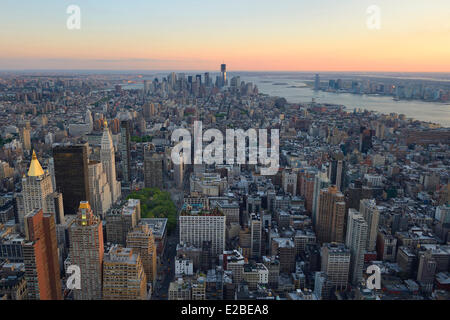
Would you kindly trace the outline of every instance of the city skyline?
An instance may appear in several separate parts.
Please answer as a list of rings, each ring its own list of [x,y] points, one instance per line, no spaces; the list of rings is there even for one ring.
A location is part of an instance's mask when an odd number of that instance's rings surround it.
[[[380,10],[380,30],[372,30],[366,25],[370,15],[366,10],[375,3],[368,1],[347,1],[337,4],[327,0],[319,3],[310,3],[306,1],[288,1],[275,5],[267,1],[259,1],[257,6],[251,1],[230,1],[226,3],[195,1],[172,1],[168,3],[136,1],[131,5],[117,2],[96,1],[95,3],[80,0],[75,3],[67,1],[43,1],[25,4],[7,0],[0,15],[2,30],[10,30],[0,33],[0,40],[8,45],[0,54],[0,70],[50,69],[65,70],[71,69],[122,70],[216,70],[216,65],[224,61],[236,70],[245,71],[300,71],[335,72],[339,71],[362,72],[450,72],[450,45],[447,40],[450,33],[449,13],[450,5],[447,1],[434,1],[432,5],[424,1],[397,1],[393,3],[383,0],[376,3]],[[65,25],[70,15],[66,13],[67,7],[72,4],[79,5],[81,12],[81,30],[69,30]]]

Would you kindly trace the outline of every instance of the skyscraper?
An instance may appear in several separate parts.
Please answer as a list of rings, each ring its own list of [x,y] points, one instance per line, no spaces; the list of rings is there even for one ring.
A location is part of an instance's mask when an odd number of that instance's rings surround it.
[[[127,248],[122,248],[119,246],[115,246],[110,249],[110,251],[104,255],[103,274],[103,300],[145,300],[147,297],[147,281],[142,262],[139,254],[133,252],[133,249]]]
[[[147,80],[144,80],[144,94],[146,95],[150,93],[150,89],[151,81]]]
[[[74,298],[77,300],[97,300],[101,299],[102,293],[102,267],[104,251],[103,242],[103,232],[102,223],[99,217],[94,215],[88,202],[81,202],[79,208],[77,217],[73,220],[69,227],[70,245],[70,260],[71,264],[79,266],[81,273],[81,290],[74,290]]]
[[[19,222],[21,231],[24,232],[24,217],[35,209],[42,209],[44,214],[54,214],[57,223],[62,223],[64,211],[59,202],[54,200],[62,196],[54,191],[53,187],[52,178],[48,171],[44,171],[41,166],[34,151],[33,150],[32,158],[27,175],[22,178],[22,192],[17,195],[18,213]]]
[[[297,195],[297,172],[290,170],[283,170],[282,175],[282,184],[284,192],[289,193],[293,196]]]
[[[367,251],[375,251],[378,232],[379,218],[379,212],[375,200],[363,199],[360,202],[360,212],[364,218],[367,223],[368,227],[367,244]]]
[[[93,212],[98,216],[104,217],[107,211],[111,208],[112,202],[111,190],[108,182],[106,174],[103,167],[103,164],[97,161],[89,161],[89,186],[91,203]]]
[[[144,180],[146,188],[156,188],[163,189],[163,157],[161,154],[157,153],[153,145],[146,145],[144,148]]]
[[[23,149],[29,151],[31,148],[31,141],[30,132],[30,128],[24,126],[20,128],[20,132],[19,133],[21,142],[22,142]]]
[[[184,166],[183,157],[184,156],[180,155],[180,163],[178,164],[174,164],[174,179],[176,187],[181,189],[183,187],[184,179]]]
[[[334,242],[344,242],[344,229],[346,206],[344,199],[344,195],[340,192],[338,190],[336,186],[331,186],[327,189],[323,189],[320,191],[317,224],[316,229],[318,241],[321,243]]]
[[[126,245],[127,236],[128,232],[132,230],[138,223],[140,219],[140,201],[135,199],[129,199],[127,204],[121,208],[115,208],[108,212],[106,216],[106,233],[107,241],[115,244]]]
[[[262,230],[262,224],[261,220],[259,216],[253,213],[250,218],[250,222],[251,242],[251,257],[252,259],[259,260],[261,256],[261,252]]]
[[[366,251],[367,239],[367,233],[368,229],[367,224],[362,215],[356,210],[351,208],[349,210],[347,222],[346,247],[350,248],[351,255],[350,270],[351,281],[356,286],[362,279],[363,270],[364,262],[364,255]]]
[[[314,190],[313,194],[312,215],[312,221],[315,227],[317,224],[318,211],[319,201],[320,191],[323,189],[328,188],[330,185],[330,181],[325,171],[321,171],[316,174],[316,175],[314,179]]]
[[[155,113],[155,107],[153,103],[149,102],[148,102],[144,104],[142,108],[143,112],[143,117],[144,115],[145,120],[150,120],[153,115],[154,117]]]
[[[64,215],[72,215],[77,213],[78,206],[81,201],[91,201],[90,196],[88,172],[89,174],[88,163],[88,144],[83,144],[79,145],[56,145],[53,149],[54,167],[57,190],[63,194],[64,202]]]
[[[179,217],[179,222],[180,242],[190,243],[199,249],[204,241],[211,241],[212,245],[212,254],[215,256],[222,254],[225,247],[225,222],[226,218],[223,213],[218,210],[217,208],[210,211],[194,211],[189,208],[190,206],[185,204]]]
[[[315,77],[315,81],[314,90],[318,91],[320,88],[320,78],[319,74],[316,74]]]
[[[42,209],[37,209],[25,216],[25,227],[26,241],[22,246],[25,269],[25,276],[27,281],[28,297],[31,300],[58,300],[62,299],[61,281],[59,276],[60,268],[58,260],[57,242],[55,224],[55,220],[53,216],[49,214],[44,214]]]
[[[227,85],[227,79],[226,64],[221,64],[221,79],[220,77],[221,84],[220,86],[222,87]]]
[[[157,259],[155,240],[153,234],[151,230],[147,224],[140,224],[127,234],[127,248],[131,248],[136,253],[140,255],[148,282],[154,283],[156,279],[157,273]]]
[[[432,250],[427,250],[419,253],[419,259],[417,277],[417,281],[421,284],[422,290],[426,291],[431,292],[433,287],[433,283],[438,265],[435,257],[433,257]]]
[[[112,203],[116,203],[121,196],[121,190],[120,183],[116,179],[116,172],[115,161],[114,148],[111,135],[107,123],[105,119],[104,124],[104,130],[101,142],[100,159],[103,165],[103,167],[106,173],[111,192]]]
[[[329,176],[330,182],[332,185],[336,185],[338,190],[342,191],[344,186],[344,182],[346,167],[346,163],[344,159],[344,155],[341,153],[337,154],[333,154],[331,163],[329,167]]]
[[[372,138],[375,134],[376,133],[372,130],[367,129],[363,127],[361,128],[360,141],[360,152],[363,153],[367,153],[372,147]]]
[[[210,77],[210,73],[208,72],[207,71],[204,75],[204,79],[205,85],[206,87],[210,87],[211,81],[212,81]]]

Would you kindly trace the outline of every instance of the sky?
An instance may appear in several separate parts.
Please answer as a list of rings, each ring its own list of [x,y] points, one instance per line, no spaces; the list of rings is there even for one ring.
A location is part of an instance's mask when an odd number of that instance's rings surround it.
[[[230,70],[243,71],[366,71],[389,72],[450,72],[450,0],[276,0],[103,0],[0,0],[0,70],[27,69],[166,70],[217,70],[224,61]],[[69,30],[66,23],[70,15],[66,11],[69,5],[80,6],[81,20],[80,30]],[[374,4],[380,9],[380,29],[368,28],[367,21],[374,16],[366,10]]]

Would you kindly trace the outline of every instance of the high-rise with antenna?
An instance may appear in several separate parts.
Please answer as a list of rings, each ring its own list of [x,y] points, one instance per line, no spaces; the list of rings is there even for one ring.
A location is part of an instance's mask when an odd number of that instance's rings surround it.
[[[221,64],[221,86],[226,86],[227,84],[226,66],[226,64]]]

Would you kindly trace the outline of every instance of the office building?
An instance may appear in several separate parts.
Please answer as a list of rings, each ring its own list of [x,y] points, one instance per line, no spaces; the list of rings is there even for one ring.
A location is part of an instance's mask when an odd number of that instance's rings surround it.
[[[120,182],[116,178],[116,171],[114,150],[114,146],[112,140],[111,134],[108,127],[106,120],[104,122],[104,129],[101,142],[100,159],[107,177],[108,183],[110,187],[112,203],[116,203],[120,199],[121,195],[121,189]]]
[[[22,142],[23,149],[28,151],[31,150],[31,141],[30,132],[30,128],[25,127],[21,127],[19,132],[20,138],[21,144]]]
[[[226,200],[222,199],[213,200],[213,198],[210,198],[211,205],[209,206],[214,207],[218,207],[220,211],[222,211],[226,217],[227,226],[232,223],[240,223],[240,209],[238,201],[231,201],[227,198]],[[201,198],[185,198],[185,202],[187,201],[192,203],[201,201],[205,205],[207,206],[208,198],[199,197]]]
[[[317,238],[320,243],[339,242],[344,242],[344,230],[346,206],[343,194],[339,192],[337,187],[333,185],[327,189],[323,189],[320,191],[317,223],[316,228]]]
[[[147,281],[153,283],[156,281],[157,273],[157,257],[155,241],[153,234],[151,230],[147,224],[141,223],[128,233],[127,238],[127,248],[131,248],[136,253],[140,255],[146,275]]]
[[[142,261],[139,254],[133,252],[133,249],[127,248],[122,248],[114,245],[104,257],[103,272],[103,300],[147,300],[147,281]]]
[[[163,173],[164,163],[163,165],[164,158],[162,154],[158,153],[153,145],[146,145],[144,148],[144,182],[146,188],[156,188],[163,189],[164,185],[163,184]]]
[[[314,285],[314,292],[319,300],[326,300],[330,299],[331,292],[332,288],[332,285],[328,278],[327,274],[324,272],[315,272]]]
[[[293,241],[289,238],[273,238],[272,243],[271,254],[278,257],[280,265],[280,273],[287,273],[289,274],[295,272],[295,263],[296,259],[295,250],[295,245]]]
[[[332,243],[328,243],[323,245],[321,251],[321,271],[327,275],[330,282],[337,290],[344,290],[347,288],[349,275],[351,254],[349,249],[343,244]]]
[[[329,187],[330,185],[330,181],[325,171],[320,171],[315,175],[314,182],[313,200],[312,209],[312,217],[313,225],[316,226],[317,224],[319,201],[320,192],[321,190]]]
[[[344,186],[346,170],[346,161],[344,160],[344,156],[341,152],[337,154],[333,154],[332,157],[331,163],[330,163],[328,175],[330,182],[331,185],[335,185],[339,191],[343,190],[345,186]]]
[[[62,193],[64,201],[64,215],[76,215],[78,208],[80,202],[85,201],[91,202],[90,196],[89,181],[88,154],[88,144],[84,144],[80,145],[55,145],[53,149],[54,168],[57,191]]]
[[[371,252],[376,250],[376,245],[378,232],[379,220],[379,212],[375,200],[363,199],[360,202],[360,212],[364,218],[367,223],[368,227],[367,244],[367,251]]]
[[[370,150],[371,150],[373,145],[372,138],[375,134],[374,130],[370,130],[363,127],[361,127],[360,140],[360,144],[359,149],[361,153],[366,153]]]
[[[320,78],[319,74],[316,74],[315,77],[314,90],[316,91],[320,90]]]
[[[182,209],[179,218],[179,222],[180,242],[188,243],[201,248],[203,241],[211,241],[211,252],[214,257],[222,253],[225,248],[225,226],[226,218],[220,210],[216,208],[208,211],[204,210],[197,210],[185,204]]]
[[[99,216],[103,218],[105,217],[107,211],[111,208],[112,204],[112,199],[111,190],[107,178],[107,176],[103,168],[103,163],[96,161],[90,161],[88,166],[89,168],[89,184],[90,198],[92,202],[92,209],[95,215]]]
[[[283,170],[282,175],[282,183],[284,192],[289,194],[293,196],[297,195],[297,173],[291,170]]]
[[[221,68],[220,83],[219,87],[222,87],[227,85],[227,77],[226,64],[221,64]]]
[[[18,211],[18,217],[20,229],[24,233],[24,218],[27,214],[32,212],[36,209],[42,209],[44,214],[53,214],[56,223],[64,223],[64,213],[62,195],[54,191],[51,176],[48,171],[44,171],[41,166],[34,151],[33,150],[32,159],[27,174],[22,179],[22,192],[16,196]]]
[[[62,294],[60,276],[60,268],[58,260],[58,251],[55,224],[55,220],[53,216],[49,214],[44,214],[42,209],[37,209],[25,216],[25,227],[26,241],[22,246],[25,269],[25,276],[27,283],[28,299],[33,300],[62,300]]]
[[[366,252],[367,241],[368,227],[366,222],[363,216],[359,212],[354,209],[349,209],[347,224],[346,245],[350,250],[351,255],[350,268],[350,273],[351,281],[355,286],[361,282],[363,274],[364,259],[364,255]]]
[[[422,288],[423,291],[427,292],[431,292],[433,288],[434,281],[438,265],[436,260],[432,253],[432,250],[427,250],[420,253],[419,256],[419,260],[417,276],[417,280]]]
[[[127,203],[120,208],[115,208],[108,212],[106,216],[106,237],[108,242],[115,244],[119,244],[126,247],[127,234],[139,223],[140,219],[140,200],[134,199],[129,199]]]
[[[184,188],[183,187],[184,181],[184,166],[183,157],[184,156],[180,155],[180,163],[178,164],[174,164],[174,178],[175,186],[180,189]]]
[[[81,202],[79,208],[78,215],[69,226],[70,248],[70,260],[71,264],[79,266],[81,273],[81,290],[74,289],[74,300],[100,300],[102,296],[102,274],[104,250],[103,233],[102,223],[99,217],[94,214],[88,202]]]
[[[250,221],[251,243],[251,259],[258,260],[261,258],[261,254],[262,252],[261,248],[262,238],[262,223],[259,215],[253,214],[251,214]]]

